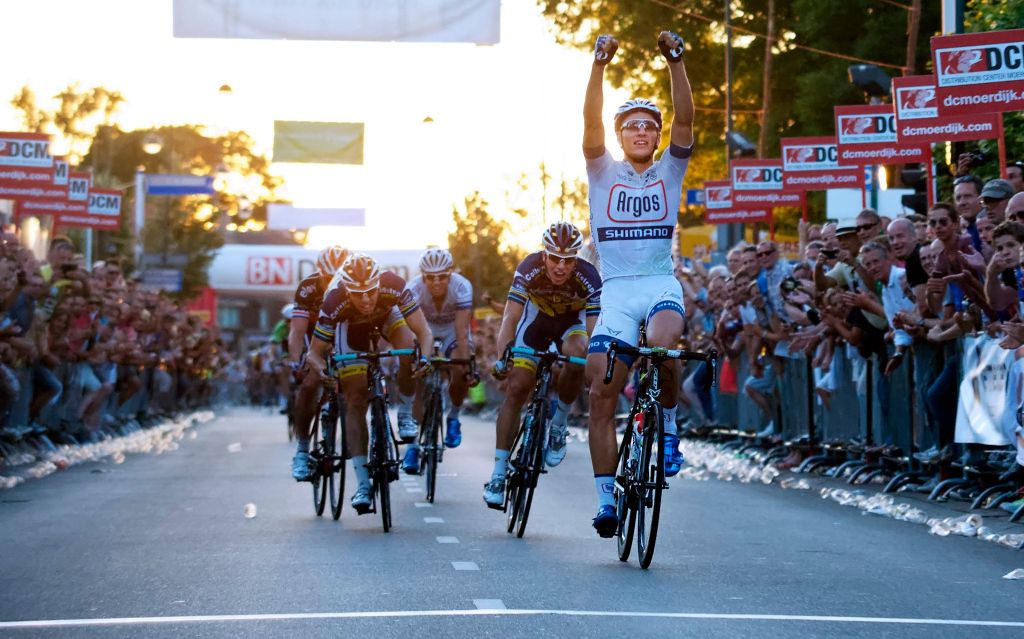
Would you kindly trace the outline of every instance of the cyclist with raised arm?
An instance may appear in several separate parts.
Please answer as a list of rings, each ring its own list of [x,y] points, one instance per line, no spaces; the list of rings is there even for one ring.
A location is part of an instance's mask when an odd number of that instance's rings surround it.
[[[435,340],[441,340],[441,354],[445,357],[464,359],[470,357],[473,345],[470,330],[470,322],[472,314],[473,290],[472,285],[468,279],[454,272],[454,260],[448,249],[432,248],[424,252],[419,263],[420,275],[410,281],[409,288],[414,292]],[[451,403],[447,417],[444,445],[449,448],[457,448],[461,442],[460,410],[468,391],[467,378],[462,374],[456,374],[449,380],[449,396]],[[410,474],[417,474],[419,470],[418,444],[414,442],[408,446],[403,462],[403,470]],[[422,410],[422,395],[424,388],[422,384],[417,388],[416,415]],[[430,344],[420,346],[425,352],[432,348]]]
[[[654,103],[645,99],[630,99],[618,108],[614,117],[615,133],[626,159],[616,162],[605,147],[605,129],[602,121],[604,72],[619,43],[609,35],[601,35],[595,43],[595,56],[585,96],[583,150],[588,172],[591,229],[600,260],[604,283],[600,316],[590,342],[587,369],[590,403],[589,438],[599,509],[592,523],[601,537],[614,537],[617,521],[613,493],[618,448],[613,421],[617,398],[624,386],[633,358],[618,354],[624,365],[616,366],[612,383],[603,384],[608,349],[615,342],[637,347],[640,323],[645,323],[648,346],[675,348],[683,330],[684,312],[681,286],[673,275],[672,243],[683,182],[692,148],[693,100],[683,61],[683,39],[665,30],[658,37],[658,46],[666,59],[670,78],[673,112],[669,147],[656,162],[654,158],[663,124],[662,113]],[[678,361],[671,361],[662,367],[661,403],[664,408],[665,431],[664,450],[666,475],[677,475],[683,460],[678,448],[675,419],[681,368]]]
[[[311,434],[310,430],[317,408],[322,388],[318,375],[300,376],[303,357],[312,337],[314,327],[327,289],[336,272],[348,256],[349,252],[340,246],[327,246],[318,256],[316,264],[317,270],[300,282],[295,292],[287,341],[288,360],[293,376],[300,379],[294,402],[293,428],[298,447],[292,462],[292,476],[297,481],[309,481],[311,476],[309,464],[309,455]]]
[[[510,289],[497,340],[499,346],[527,347],[543,351],[553,342],[563,355],[583,358],[586,348],[586,340],[593,330],[600,310],[601,280],[596,267],[577,256],[584,240],[580,231],[569,222],[556,222],[543,233],[543,249],[526,257],[518,266]],[[484,487],[483,499],[490,508],[502,509],[504,502],[506,467],[522,408],[535,384],[536,362],[526,357],[515,357],[509,370],[501,358],[495,364],[492,372],[497,379],[507,378],[505,397],[497,416],[495,462],[491,479]],[[545,456],[546,466],[558,466],[566,454],[567,419],[569,408],[582,388],[584,370],[579,365],[567,364],[559,377],[557,406],[550,420],[550,434]]]
[[[370,336],[375,331],[397,349],[412,349],[417,339],[421,346],[434,343],[431,331],[415,297],[403,278],[389,271],[383,271],[372,257],[362,254],[352,254],[338,271],[325,297],[314,332],[314,338],[306,358],[306,374],[320,378],[324,375],[325,359],[333,348],[339,353],[370,350]],[[367,423],[367,363],[364,359],[343,362],[339,375],[341,388],[347,408],[345,425],[348,450],[358,483],[351,504],[360,515],[369,512],[371,501],[371,486],[367,463],[368,432]],[[413,357],[400,357],[398,376],[399,398],[398,421],[399,438],[406,442],[414,441],[418,434],[418,426],[412,415],[415,376]],[[418,370],[425,365],[425,357],[414,364]]]

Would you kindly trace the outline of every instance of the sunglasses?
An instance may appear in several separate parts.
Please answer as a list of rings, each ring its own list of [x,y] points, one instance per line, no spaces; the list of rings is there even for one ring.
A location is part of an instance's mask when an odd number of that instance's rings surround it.
[[[553,265],[570,264],[570,265],[575,263],[577,259],[577,256],[567,257],[560,257],[549,253],[545,253],[546,258],[549,263]]]
[[[423,277],[424,280],[430,282],[441,282],[446,281],[450,279],[450,274],[446,273],[441,273],[437,274],[424,274]]]
[[[933,227],[944,227],[949,226],[952,222],[947,218],[939,218],[935,219],[928,219],[928,226]]]
[[[373,295],[377,291],[378,287],[376,286],[370,289],[358,291],[350,289],[348,292],[350,297],[369,297]]]
[[[660,128],[655,121],[644,119],[632,119],[624,122],[620,128],[620,130],[628,130],[634,132],[643,132],[649,130],[656,132],[660,131]]]
[[[775,253],[777,249],[770,249],[766,251],[761,251],[757,252],[757,256],[760,257],[766,257],[771,255]]]
[[[868,231],[874,228],[878,225],[878,222],[873,223],[867,223],[855,226],[858,232],[863,231]]]
[[[986,206],[999,203],[1004,200],[1001,198],[997,198],[984,196],[979,199]]]

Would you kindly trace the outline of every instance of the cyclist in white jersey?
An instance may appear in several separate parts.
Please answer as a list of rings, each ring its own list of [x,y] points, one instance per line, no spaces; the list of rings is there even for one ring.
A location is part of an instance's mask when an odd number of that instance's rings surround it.
[[[683,182],[692,148],[693,100],[683,61],[683,40],[674,33],[662,31],[657,43],[668,64],[673,108],[669,149],[655,162],[662,126],[662,113],[649,99],[629,99],[615,114],[616,135],[626,159],[616,162],[604,146],[605,132],[602,121],[604,68],[613,57],[619,43],[609,35],[601,35],[595,45],[595,57],[585,97],[583,150],[588,171],[591,230],[600,259],[603,284],[600,316],[590,342],[587,369],[590,405],[589,440],[599,506],[593,525],[601,537],[613,537],[616,525],[613,490],[617,451],[613,419],[617,398],[626,383],[632,359],[619,355],[624,364],[616,367],[612,384],[603,384],[608,346],[614,342],[637,346],[640,322],[645,322],[648,346],[675,348],[684,328],[682,288],[673,275],[672,242]],[[664,410],[666,436],[664,443],[666,474],[677,474],[682,463],[675,423],[680,373],[678,361],[663,366],[661,400]]]
[[[472,314],[473,290],[471,282],[463,276],[454,272],[454,260],[448,249],[430,248],[422,255],[419,264],[421,274],[409,282],[409,287],[418,300],[435,340],[441,340],[441,355],[461,359],[467,358],[472,354],[473,346],[470,324]],[[454,374],[449,382],[450,406],[446,421],[445,447],[456,448],[461,442],[460,410],[468,391],[467,377],[463,374]],[[414,442],[408,447],[403,462],[403,470],[409,474],[419,474],[418,444]],[[414,413],[419,416],[422,411],[422,396],[425,389],[422,383],[418,385]],[[432,345],[425,345],[424,349],[428,355]]]

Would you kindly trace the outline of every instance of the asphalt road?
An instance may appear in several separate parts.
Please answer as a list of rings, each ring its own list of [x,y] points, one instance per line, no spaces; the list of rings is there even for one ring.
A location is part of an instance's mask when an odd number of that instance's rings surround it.
[[[493,425],[465,417],[463,446],[446,454],[435,505],[424,507],[421,478],[392,483],[394,529],[385,535],[375,514],[359,517],[347,506],[340,522],[314,517],[310,488],[289,478],[290,453],[281,416],[240,408],[197,428],[198,436],[165,456],[129,455],[124,464],[88,464],[0,493],[0,637],[334,637],[355,632],[378,637],[408,637],[420,632],[442,637],[681,637],[1024,637],[1023,582],[1002,580],[1001,575],[1024,564],[1023,554],[973,539],[929,536],[925,528],[868,516],[801,491],[736,482],[675,480],[666,495],[656,556],[650,571],[616,560],[614,541],[599,539],[589,526],[596,503],[586,444],[573,441],[566,461],[541,480],[524,540],[505,534],[503,514],[484,508],[480,493],[492,465]],[[257,504],[256,518],[242,516],[246,503]]]

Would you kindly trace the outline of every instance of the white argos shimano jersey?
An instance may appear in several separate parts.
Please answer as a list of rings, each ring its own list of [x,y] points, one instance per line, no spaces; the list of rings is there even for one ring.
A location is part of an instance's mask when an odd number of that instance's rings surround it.
[[[410,281],[409,286],[418,300],[425,317],[435,335],[439,330],[448,329],[454,330],[456,311],[461,310],[471,309],[473,297],[472,285],[468,279],[458,273],[452,273],[444,302],[439,307],[435,306],[435,302],[421,276],[416,277]]]
[[[587,160],[591,230],[600,260],[601,275],[604,281],[617,277],[673,274],[672,242],[682,191],[682,186],[692,147],[671,146],[648,170],[638,175],[629,162],[613,160],[606,148],[601,156]]]

